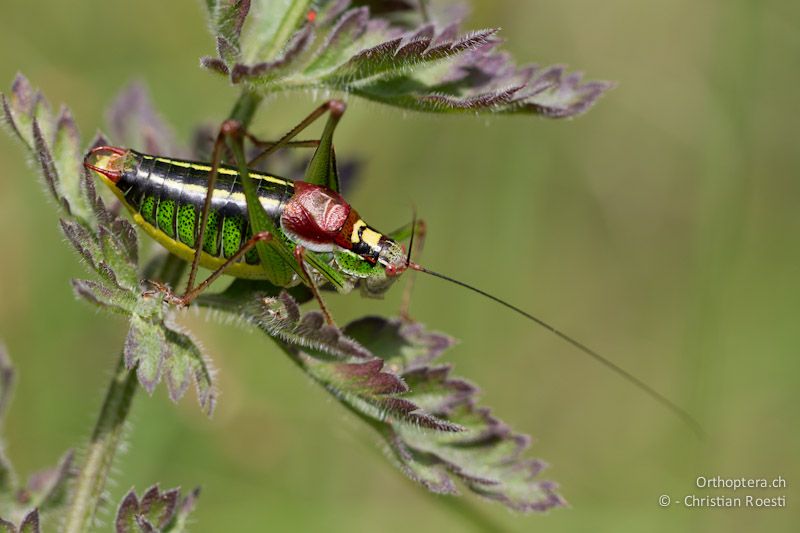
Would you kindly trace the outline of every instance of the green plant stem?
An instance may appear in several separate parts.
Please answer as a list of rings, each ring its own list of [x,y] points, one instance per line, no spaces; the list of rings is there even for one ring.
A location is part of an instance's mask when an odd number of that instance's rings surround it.
[[[115,456],[120,443],[126,419],[137,387],[136,371],[127,371],[124,364],[124,356],[121,351],[117,366],[111,381],[85,456],[85,460],[76,482],[64,529],[65,533],[80,533],[86,531],[92,523]]]
[[[86,452],[84,461],[73,490],[72,498],[67,513],[63,531],[67,533],[82,533],[91,527],[114,460],[122,440],[125,423],[137,389],[137,377],[135,369],[127,370],[124,363],[124,355],[121,351],[115,371],[109,386]],[[262,97],[245,90],[240,96],[231,111],[230,118],[236,120],[246,128],[250,124]],[[174,257],[167,257],[161,266],[159,274],[156,278],[174,287],[177,286],[186,264]]]
[[[231,111],[228,118],[239,122],[243,128],[248,129],[250,124],[257,109],[263,98],[262,96],[253,92],[247,90],[243,90]]]
[[[82,533],[90,527],[96,514],[115,457],[121,443],[125,425],[137,388],[137,378],[136,369],[126,370],[124,359],[124,353],[122,350],[109,386],[86,452],[83,464],[72,492],[72,498],[67,513],[63,531],[67,533]],[[185,268],[185,263],[172,256],[168,256],[162,265],[157,279],[175,286],[179,280]]]

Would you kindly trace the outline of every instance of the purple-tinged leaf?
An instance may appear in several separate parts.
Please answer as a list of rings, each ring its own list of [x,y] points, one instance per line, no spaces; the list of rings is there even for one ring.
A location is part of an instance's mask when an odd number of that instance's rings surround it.
[[[265,298],[262,302],[262,309],[254,316],[256,324],[275,337],[284,341],[283,347],[304,370],[347,406],[362,417],[387,422],[398,421],[416,428],[426,428],[445,432],[460,431],[458,425],[442,420],[422,411],[419,406],[402,397],[408,389],[396,372],[384,367],[384,361],[376,358],[357,342],[344,335],[339,329],[325,324],[319,312],[311,312],[301,315],[296,303],[284,292],[277,298]]]
[[[39,124],[41,137],[49,143],[53,138],[54,127],[49,104],[39,91],[33,91],[27,79],[19,73],[13,82],[10,96],[2,98],[5,120],[30,151],[35,151],[35,141],[33,135],[33,122],[37,120]]]
[[[0,499],[16,492],[17,479],[12,464],[6,456],[2,446],[0,446]]]
[[[236,63],[231,70],[231,81],[236,84],[245,79],[258,83],[264,83],[281,75],[308,47],[314,40],[314,28],[310,25],[304,25],[301,29],[294,33],[281,54],[277,59],[261,62],[248,66],[241,63]]]
[[[478,390],[476,386],[464,380],[456,378],[449,378],[451,368],[448,364],[443,366],[430,367],[426,366],[406,371],[403,375],[404,380],[413,392],[411,396],[415,402],[428,412],[438,415],[445,416],[451,416],[454,408],[469,401],[469,399],[477,394]]]
[[[424,486],[427,490],[439,494],[459,494],[452,478],[445,469],[437,468],[438,462],[436,458],[410,449],[396,432],[390,426],[382,429],[382,435],[386,440],[401,470],[412,480]]]
[[[40,520],[39,513],[38,509],[32,509],[24,518],[21,523],[19,527],[19,533],[40,533]]]
[[[128,261],[133,265],[138,265],[139,258],[138,255],[138,240],[135,228],[126,220],[118,217],[110,226],[112,232],[124,247]]]
[[[11,400],[15,378],[13,366],[3,343],[0,341],[0,426],[1,428],[5,413]],[[0,498],[15,491],[16,483],[16,477],[12,465],[5,455],[2,443],[0,443]]]
[[[130,147],[149,153],[175,157],[181,157],[185,155],[185,151],[179,148],[170,129],[154,109],[148,92],[144,84],[140,82],[134,82],[121,91],[109,110],[108,119],[111,134],[114,139],[123,146]]]
[[[13,100],[13,107],[23,114],[30,115],[34,114],[35,100],[34,91],[27,78],[19,72],[12,83],[11,92]]]
[[[505,424],[491,415],[490,410],[476,406],[477,387],[462,379],[450,376],[451,367],[446,365],[430,366],[431,362],[454,342],[450,337],[426,331],[419,323],[405,323],[398,320],[387,321],[372,317],[353,322],[344,330],[388,363],[404,380],[410,390],[403,397],[424,412],[462,428],[458,433],[422,433],[405,424],[393,424],[385,430],[388,443],[407,474],[433,491],[451,493],[456,490],[451,478],[458,478],[474,492],[519,511],[543,510],[563,502],[555,492],[555,486],[548,482],[537,481],[535,477],[543,466],[541,462],[524,458],[522,454],[529,444],[529,438],[515,433]]]
[[[35,118],[32,123],[32,127],[35,151],[42,175],[44,177],[46,185],[52,196],[58,203],[61,198],[61,194],[59,190],[59,177],[49,147],[48,147],[38,122]]]
[[[29,496],[29,502],[42,512],[58,508],[66,502],[68,495],[68,485],[77,473],[74,468],[74,452],[70,449],[61,459],[56,467],[41,471],[34,474],[29,478],[26,491]]]
[[[167,377],[167,382],[170,398],[176,402],[182,397],[188,387],[190,375],[194,381],[198,402],[207,415],[211,416],[215,408],[217,393],[210,360],[203,354],[196,341],[184,332],[178,331],[174,324],[164,324],[163,328],[168,354],[164,362],[164,371]]]
[[[34,95],[33,102],[34,100],[33,110],[31,114],[31,120],[38,123],[44,139],[50,144],[54,138],[55,128],[55,122],[53,121],[52,110],[50,104],[41,92],[37,90]]]
[[[118,287],[122,288],[120,284],[116,274],[109,264],[104,261],[100,261],[97,265],[97,270],[98,274],[110,284]]]
[[[90,220],[90,213],[87,200],[84,195],[81,184],[81,178],[84,172],[82,164],[82,156],[80,136],[76,124],[68,107],[62,106],[55,128],[54,139],[52,146],[52,155],[59,180],[59,191],[62,197],[67,200],[70,206],[69,212],[82,219]]]
[[[137,526],[136,519],[139,509],[139,503],[137,497],[133,488],[127,494],[121,502],[116,513],[115,526],[117,533],[133,533],[137,532]]]
[[[229,64],[233,64],[237,61],[239,50],[226,39],[221,36],[217,38],[217,53],[226,65]]]
[[[343,13],[351,6],[351,0],[332,0],[321,6],[316,18],[318,26],[325,27],[334,23],[339,17]]]
[[[140,502],[139,506],[140,514],[151,524],[160,530],[166,526],[174,517],[177,509],[179,494],[178,489],[173,489],[161,492],[157,484],[146,491]]]
[[[126,290],[132,292],[138,291],[139,285],[139,277],[137,269],[137,264],[132,261],[128,254],[128,250],[125,244],[121,242],[112,231],[105,226],[100,225],[98,229],[98,238],[105,261],[114,273],[116,279],[117,285]]]
[[[0,533],[17,533],[16,525],[13,523],[0,517]]]
[[[363,6],[368,7],[373,14],[378,15],[385,15],[410,11],[417,9],[417,5],[416,2],[405,0],[354,0],[353,4],[357,6]]]
[[[211,27],[213,33],[229,41],[231,47],[238,49],[241,30],[250,8],[250,0],[218,0],[208,4]]]
[[[117,533],[132,533],[169,531],[176,533],[185,531],[187,518],[193,507],[199,492],[198,488],[181,500],[179,489],[172,489],[161,492],[157,484],[147,489],[141,499],[137,499],[134,489],[130,490],[119,505],[116,515],[115,524]]]
[[[154,391],[156,386],[161,379],[164,360],[168,353],[168,347],[163,330],[159,324],[154,324],[145,320],[135,313],[131,318],[129,330],[124,345],[124,355],[125,365],[128,370],[136,367],[138,380],[145,390],[151,395]]]
[[[337,21],[317,53],[315,58],[305,70],[307,73],[329,69],[337,64],[345,50],[361,37],[366,30],[369,19],[369,10],[365,7],[349,10]]]
[[[90,205],[98,224],[107,226],[114,222],[115,217],[106,207],[104,202],[97,192],[94,181],[87,170],[83,169],[80,175],[81,177],[80,181],[82,192]]]
[[[230,74],[230,70],[225,62],[221,59],[214,57],[208,56],[204,56],[200,58],[200,66],[210,71],[218,73],[222,75],[227,76]]]
[[[156,533],[155,526],[151,522],[141,515],[137,515],[135,518],[138,527],[138,531],[142,533]]]
[[[318,321],[318,313],[301,314],[286,293],[278,299],[264,299],[266,313],[277,313],[280,317],[271,319],[268,328],[262,316],[257,323],[273,335],[284,340],[282,347],[304,371],[328,390],[337,400],[378,430],[386,440],[404,472],[411,478],[434,492],[457,493],[457,480],[473,492],[519,511],[541,511],[564,503],[553,484],[536,478],[544,463],[522,456],[531,439],[515,432],[476,403],[478,388],[463,379],[450,377],[450,366],[430,364],[446,349],[454,344],[453,338],[426,330],[421,324],[369,317],[353,322],[343,332],[370,355],[342,360],[342,353],[329,353],[324,344],[311,351],[307,347],[309,340],[297,337],[297,326],[312,316]],[[293,335],[286,335],[281,329],[291,331]]]
[[[99,275],[99,280],[72,280],[75,294],[102,308],[129,316],[131,323],[124,350],[127,368],[136,367],[138,377],[144,388],[151,392],[164,375],[165,361],[176,364],[167,369],[171,395],[175,400],[185,392],[190,379],[195,382],[201,407],[210,414],[214,407],[216,395],[208,362],[188,336],[178,333],[165,324],[161,298],[155,298],[152,293],[143,293],[139,284],[137,236],[133,225],[118,216],[116,208],[109,210],[98,193],[91,177],[83,168],[78,129],[68,109],[62,107],[59,116],[54,118],[44,97],[21,76],[16,81],[9,96],[3,96],[4,113],[15,132],[22,136],[37,162],[51,195],[65,208],[60,224],[67,239],[92,270]],[[180,155],[177,150],[162,147],[173,145],[171,134],[152,107],[144,87],[134,84],[118,98],[109,118],[116,136],[142,140],[130,143],[151,152]],[[0,460],[0,476],[6,483],[11,481],[11,470]],[[103,135],[97,134],[92,146],[111,145]]]
[[[355,339],[361,343],[376,356],[386,361],[397,373],[399,369],[411,370],[422,367],[434,359],[439,357],[443,352],[455,344],[455,339],[440,333],[427,331],[422,324],[414,322],[409,323],[399,320],[387,320],[383,318],[374,316],[368,316],[352,322],[345,327],[344,332],[347,336]]]
[[[193,512],[201,491],[200,487],[196,487],[180,501],[173,524],[175,525],[169,530],[177,533],[185,530],[189,515]]]
[[[384,361],[376,358],[363,363],[344,363],[335,365],[334,370],[339,377],[342,383],[346,384],[346,390],[350,392],[374,394],[378,395],[387,394],[397,394],[407,392],[408,388],[405,383],[396,376],[390,373],[382,372]]]
[[[77,252],[83,257],[91,268],[96,271],[97,267],[97,263],[102,259],[100,247],[90,232],[81,224],[73,220],[63,218],[59,221],[64,234]]]
[[[420,428],[431,429],[440,432],[457,433],[465,430],[459,425],[425,412],[421,406],[411,400],[402,398],[390,398],[375,404],[380,408],[384,410],[385,421],[392,425],[400,424],[412,427],[416,430]]]
[[[334,76],[343,79],[361,79],[378,75],[383,77],[407,71],[413,67],[422,63],[438,61],[449,56],[488,46],[493,42],[491,38],[499,30],[495,29],[487,29],[470,33],[450,42],[442,43],[434,47],[430,46],[433,39],[432,32],[425,30],[411,36],[409,40],[405,37],[396,45],[391,41],[360,53],[335,72]]]
[[[10,402],[15,380],[15,373],[11,361],[4,344],[0,341],[0,425],[2,423],[4,416]],[[0,493],[2,490],[2,474],[0,474]]]
[[[34,94],[29,82],[22,74],[18,73],[12,85],[11,92],[9,96],[2,94],[2,102],[5,121],[21,141],[27,146],[29,150],[33,150],[33,142],[31,128],[31,119],[34,109]]]
[[[250,90],[266,94],[290,88],[339,90],[398,107],[431,113],[507,113],[536,114],[555,119],[576,116],[588,110],[611,85],[605,82],[581,82],[580,74],[565,74],[562,67],[543,69],[533,66],[517,68],[508,53],[497,50],[500,42],[495,36],[497,30],[489,29],[459,34],[459,22],[452,22],[441,28],[433,23],[408,24],[409,18],[380,16],[378,9],[389,6],[389,11],[406,9],[410,4],[403,2],[391,7],[385,2],[354,2],[345,10],[346,2],[333,2],[322,8],[314,23],[300,24],[280,48],[282,54],[263,53],[273,47],[252,47],[257,52],[248,54],[233,63],[230,59],[236,55],[232,47],[219,47],[220,64],[206,57],[202,63],[209,68],[223,72],[229,69],[232,83],[246,83]],[[265,23],[272,32],[278,21]],[[456,14],[442,20],[460,19],[463,15]]]
[[[129,315],[136,306],[135,296],[126,291],[118,290],[111,288],[108,284],[96,282],[91,280],[76,279],[72,279],[71,282],[75,295],[103,309],[122,314]]]
[[[2,102],[4,121],[14,134],[24,143],[29,147],[30,146],[22,132],[17,125],[11,106],[5,94],[0,92],[0,102]]]
[[[266,298],[256,317],[256,321],[262,328],[285,341],[308,349],[321,351],[344,360],[351,357],[362,359],[371,358],[371,354],[355,341],[343,335],[341,331],[334,327],[325,324],[324,319],[320,313],[313,312],[300,316],[299,308],[294,300],[287,292],[283,291],[278,298]]]

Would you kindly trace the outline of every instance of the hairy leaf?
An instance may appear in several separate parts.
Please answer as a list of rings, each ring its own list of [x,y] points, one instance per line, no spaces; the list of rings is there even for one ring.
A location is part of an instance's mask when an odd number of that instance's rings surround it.
[[[274,337],[294,362],[345,406],[377,430],[385,440],[404,473],[431,491],[456,494],[459,482],[476,494],[500,502],[517,511],[542,511],[564,503],[552,482],[539,481],[537,475],[544,465],[539,461],[525,457],[523,453],[530,443],[528,438],[515,432],[476,403],[478,388],[463,379],[452,377],[449,365],[434,364],[436,359],[455,342],[446,335],[428,331],[422,324],[369,316],[351,323],[342,330],[326,325],[317,311],[301,314],[294,300],[285,292],[279,296],[263,298],[242,312],[250,313],[250,320]]]
[[[164,327],[169,353],[165,361],[165,369],[170,397],[173,401],[177,402],[185,392],[191,379],[194,383],[199,405],[210,416],[212,415],[216,404],[217,393],[213,378],[214,374],[210,360],[206,357],[198,347],[196,342],[187,333],[178,331],[172,323]]]
[[[62,458],[56,467],[37,472],[30,477],[27,486],[28,502],[42,512],[58,509],[66,503],[68,492],[68,485],[75,476],[74,465],[74,452],[70,449]]]
[[[14,523],[1,517],[0,518],[0,533],[16,533],[17,529]]]
[[[0,427],[1,429],[4,416],[10,402],[14,384],[15,374],[11,362],[4,345],[0,341]],[[5,455],[4,444],[0,439],[0,502],[9,498],[16,489],[16,477],[12,465]]]
[[[5,347],[0,341],[0,425],[1,425],[10,400],[14,384],[15,376],[14,370]]]
[[[117,533],[127,533],[137,531],[136,518],[139,506],[138,498],[132,488],[125,496],[118,507],[115,521],[115,525]]]
[[[135,491],[131,489],[119,504],[115,519],[116,533],[132,533],[167,532],[176,533],[185,531],[186,521],[199,493],[199,488],[193,491],[181,500],[179,488],[163,491],[156,484],[147,489],[141,499],[137,498]]]
[[[146,87],[142,82],[134,82],[123,89],[112,104],[107,114],[107,120],[112,138],[122,147],[132,147],[147,153],[153,153],[173,157],[183,157],[187,155],[175,140],[173,132],[155,110]]]
[[[38,533],[41,531],[40,526],[40,518],[38,509],[34,508],[25,514],[20,523],[19,527],[15,526],[14,522],[6,518],[0,517],[0,533]]]
[[[496,28],[461,33],[459,20],[443,25],[425,21],[425,17],[418,14],[414,25],[408,15],[395,16],[410,9],[409,2],[368,2],[322,1],[312,8],[305,2],[253,0],[251,28],[242,37],[241,50],[224,30],[216,30],[218,58],[204,57],[200,63],[213,71],[229,76],[231,81],[263,94],[290,89],[326,89],[343,91],[387,104],[413,110],[438,113],[483,112],[536,114],[552,118],[572,117],[585,112],[612,85],[606,82],[583,82],[580,73],[567,74],[563,67],[516,66],[508,54],[500,51]]]
[[[239,37],[246,17],[250,8],[250,0],[220,0],[211,2],[207,5],[208,9],[211,27],[212,32],[218,35],[233,47],[238,48]]]
[[[141,289],[138,259],[138,241],[132,224],[107,207],[96,189],[93,179],[83,168],[80,136],[69,109],[63,106],[57,116],[50,112],[50,106],[22,75],[18,75],[13,84],[10,96],[1,95],[6,122],[31,152],[50,194],[62,208],[61,228],[68,241],[84,260],[88,268],[96,274],[97,280],[72,280],[72,286],[76,295],[105,310],[128,316],[131,323],[124,350],[127,369],[136,369],[140,383],[150,393],[166,374],[171,398],[176,401],[182,396],[191,380],[195,382],[201,407],[209,414],[213,411],[215,392],[209,362],[189,336],[178,332],[169,324],[160,292]],[[153,108],[143,84],[133,84],[124,90],[116,100],[109,114],[110,129],[124,144],[157,153],[179,156],[184,154],[174,141],[172,134]],[[108,145],[109,141],[99,134],[90,146]],[[242,10],[247,2],[239,2]]]
[[[19,533],[40,533],[40,520],[39,513],[38,509],[34,509],[28,513],[22,521],[19,527]]]
[[[187,524],[189,516],[194,510],[198,498],[200,494],[200,488],[198,486],[180,500],[176,513],[172,521],[164,530],[173,533],[181,533],[187,530]]]

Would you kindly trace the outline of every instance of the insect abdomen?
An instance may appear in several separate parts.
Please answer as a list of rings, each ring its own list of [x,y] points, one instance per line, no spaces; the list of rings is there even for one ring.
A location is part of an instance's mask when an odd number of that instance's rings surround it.
[[[133,217],[148,232],[172,252],[187,260],[192,257],[202,207],[205,200],[210,166],[205,164],[146,155],[131,151],[133,164],[127,166],[117,186],[129,209],[141,217]],[[238,171],[228,166],[221,166],[214,189],[202,246],[201,264],[208,268],[216,268],[236,253],[252,234],[249,226],[246,203]],[[268,214],[278,224],[285,202],[294,194],[293,182],[284,179],[257,173],[250,174],[258,180],[258,194]],[[257,253],[254,248],[237,264],[232,266],[231,274],[241,277],[259,278],[264,277]]]

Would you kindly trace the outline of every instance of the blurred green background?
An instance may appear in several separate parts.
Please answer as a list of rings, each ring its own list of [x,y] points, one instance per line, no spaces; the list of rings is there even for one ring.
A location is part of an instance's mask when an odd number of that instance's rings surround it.
[[[789,531],[798,524],[800,331],[798,320],[800,160],[796,126],[800,17],[798,2],[728,0],[653,2],[626,0],[474,1],[468,27],[500,26],[518,62],[563,63],[620,84],[586,116],[562,123],[527,117],[435,117],[410,114],[353,99],[336,141],[338,154],[366,160],[364,177],[349,199],[374,226],[391,229],[408,219],[412,203],[430,225],[424,263],[519,303],[603,352],[692,412],[710,434],[702,443],[665,410],[564,343],[484,300],[433,279],[419,278],[412,313],[432,327],[462,339],[447,357],[458,373],[482,386],[482,401],[518,430],[536,436],[532,454],[552,464],[542,477],[558,481],[572,507],[540,516],[515,516],[495,504],[467,497],[481,511],[509,531]],[[470,523],[405,479],[382,455],[376,436],[315,386],[261,335],[189,312],[185,321],[215,360],[222,393],[214,419],[205,419],[190,394],[175,407],[163,391],[136,397],[127,452],[118,463],[110,498],[115,501],[132,486],[203,486],[193,531],[471,531]],[[125,333],[125,324],[73,299],[68,279],[86,275],[57,228],[57,218],[17,142],[0,134],[0,244],[0,332],[21,375],[4,431],[8,452],[22,475],[54,463],[64,450],[86,440]],[[104,125],[104,109],[128,80],[145,80],[161,113],[186,141],[195,122],[222,120],[237,94],[224,81],[198,69],[198,56],[214,52],[199,1],[26,2],[5,0],[0,19],[0,81],[6,89],[20,70],[56,104],[69,104],[85,137]],[[695,488],[696,476],[786,478],[788,488],[750,493],[788,498],[785,509],[661,509],[657,497],[733,495],[732,491]],[[255,131],[276,137],[312,108],[312,95],[279,96],[262,108]],[[329,299],[340,322],[368,313],[393,313],[402,291],[394,290],[383,303],[346,295]]]

